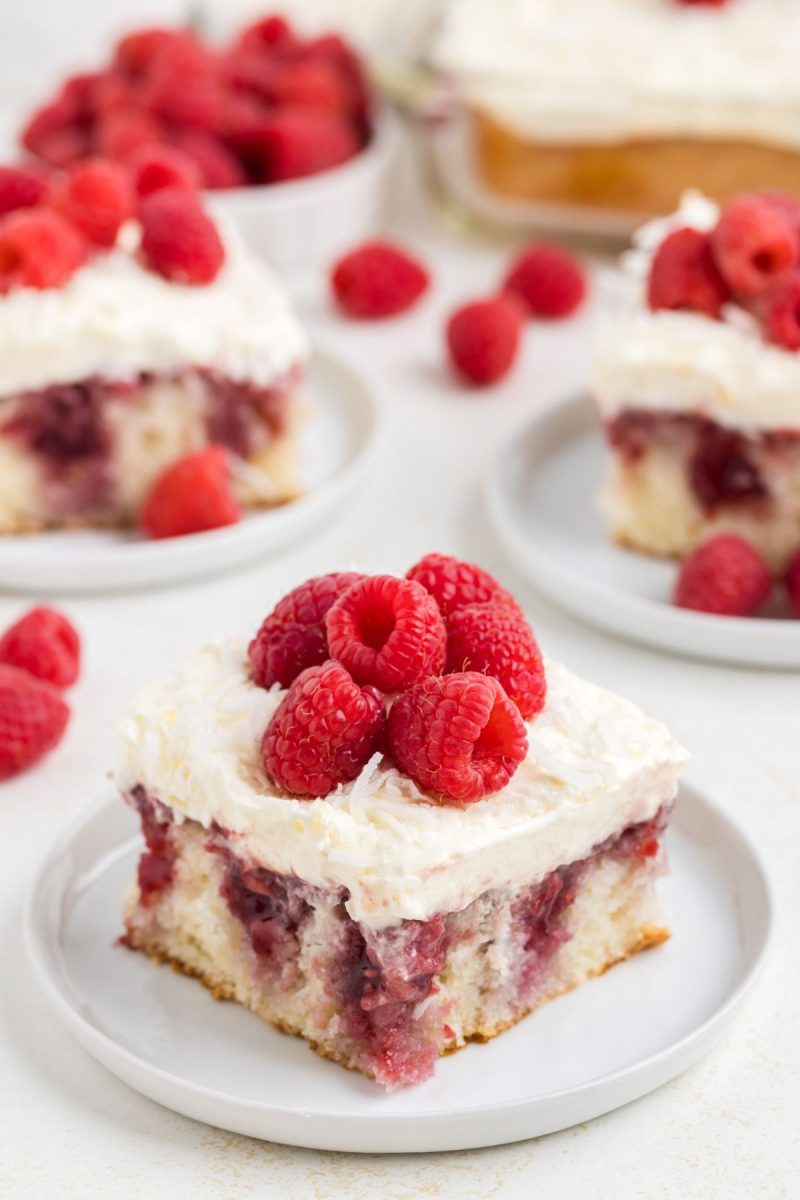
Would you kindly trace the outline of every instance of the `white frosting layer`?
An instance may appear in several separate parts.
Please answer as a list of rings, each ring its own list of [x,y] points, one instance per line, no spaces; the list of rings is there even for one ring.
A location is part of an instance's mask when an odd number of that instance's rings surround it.
[[[258,758],[262,734],[283,693],[256,688],[248,678],[244,645],[216,642],[197,651],[182,671],[143,692],[120,731],[118,783],[125,789],[139,783],[181,818],[219,824],[234,835],[239,853],[279,872],[293,873],[318,885],[343,885],[351,894],[346,906],[353,918],[374,927],[463,908],[486,889],[535,882],[558,866],[587,855],[591,848],[629,824],[650,818],[675,793],[678,771],[686,756],[661,723],[650,720],[629,703],[575,677],[558,664],[549,663],[547,708],[530,727],[530,754],[503,791],[463,809],[432,804],[409,778],[372,760],[356,781],[324,799],[310,801],[279,795],[265,777]]]
[[[800,355],[764,342],[758,323],[740,307],[728,304],[720,321],[696,313],[666,311],[650,312],[646,305],[645,288],[653,252],[670,230],[688,225],[706,231],[715,225],[719,210],[713,202],[693,192],[686,195],[678,212],[668,218],[648,223],[636,235],[634,249],[623,257],[623,314],[613,318],[600,330],[592,382],[593,393],[605,421],[627,408],[697,413],[729,427],[748,429],[796,429],[800,427]]]
[[[119,248],[96,256],[62,287],[48,290],[20,289],[0,298],[0,397],[95,376],[124,380],[140,372],[169,373],[190,366],[208,367],[232,378],[250,380],[263,386],[274,382],[305,357],[306,339],[275,277],[245,247],[234,230],[222,224],[227,258],[217,278],[206,287],[173,284],[141,265],[135,256],[136,226],[123,229]]]
[[[436,62],[462,79],[470,100],[522,135],[545,141],[613,141],[629,137],[687,135],[754,139],[800,147],[800,73],[797,69],[797,47],[800,42],[800,6],[796,0],[731,0],[725,7],[684,6],[670,0],[456,0],[449,7],[435,52]]]

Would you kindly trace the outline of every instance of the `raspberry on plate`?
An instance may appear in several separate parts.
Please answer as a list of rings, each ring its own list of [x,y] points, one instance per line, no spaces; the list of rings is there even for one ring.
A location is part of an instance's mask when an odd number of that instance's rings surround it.
[[[709,235],[691,227],[684,227],[672,231],[661,243],[653,256],[647,287],[648,307],[653,311],[664,309],[697,311],[716,318],[730,295],[729,289],[719,272],[712,253]]]
[[[131,172],[134,191],[140,198],[168,188],[175,188],[193,192],[201,187],[202,182],[200,170],[189,156],[177,148],[154,143],[149,145],[141,145],[135,148],[125,162]]]
[[[54,186],[50,202],[51,206],[82,233],[91,243],[106,248],[114,246],[122,223],[134,215],[133,193],[128,172],[116,163],[100,159],[85,160],[70,169],[64,180]]]
[[[65,283],[86,260],[88,251],[87,242],[82,234],[57,213],[43,208],[17,210],[0,219],[0,294],[21,287],[28,287],[42,290],[57,287]]]
[[[352,316],[364,319],[382,318],[395,315],[410,309],[429,287],[430,277],[425,267],[401,247],[382,240],[374,240],[363,244],[343,256],[332,268],[330,279],[333,294],[343,310]]]
[[[540,650],[531,629],[521,612],[506,605],[495,603],[479,603],[460,608],[449,617],[446,668],[449,673],[469,671],[484,673],[498,679],[507,694],[517,705],[523,718],[529,720],[542,710],[546,695],[545,671]]]
[[[527,753],[527,733],[520,713],[496,678],[476,672],[463,672],[423,680],[401,695],[391,708],[388,723],[388,741],[394,762],[421,787],[445,799],[463,803],[474,802],[505,787]]]
[[[61,613],[41,605],[32,609],[10,627],[0,639],[0,662],[16,667],[35,677],[62,688],[72,685],[78,677],[80,664],[80,638],[74,626]]]
[[[682,564],[675,589],[675,604],[680,607],[718,615],[751,616],[759,610],[769,597],[773,582],[770,570],[764,558],[756,548],[739,536],[731,534],[721,534],[712,537],[694,550]]]
[[[24,167],[0,166],[0,216],[19,209],[34,207],[43,202],[49,191],[50,184],[43,173]]]
[[[386,692],[400,691],[427,675],[441,673],[445,662],[446,629],[439,608],[432,596],[418,582],[387,575],[365,577],[349,589],[328,611],[325,620],[330,654],[343,664],[358,682],[372,684]]]
[[[717,224],[711,235],[712,250],[719,269],[732,290],[744,296],[754,296],[766,291],[779,281],[797,261],[800,241],[795,222],[773,202],[768,198],[754,194],[735,198],[723,207]]]
[[[264,770],[272,781],[294,795],[320,797],[328,795],[337,785],[354,779],[378,749],[384,724],[383,698],[375,687],[360,687],[341,664],[330,660],[305,670],[294,680],[266,729],[261,748]]]
[[[513,261],[503,283],[503,291],[514,296],[532,315],[543,318],[565,318],[577,310],[585,298],[587,286],[584,270],[576,258],[561,248],[546,244],[533,244],[523,250]]]
[[[69,718],[69,708],[56,688],[16,667],[3,663],[0,667],[0,780],[5,780],[33,766],[61,740]]]
[[[221,446],[211,446],[204,450],[187,456],[172,465],[157,479],[140,513],[140,525],[148,537],[156,539],[178,536],[210,530],[236,523],[240,518],[240,510],[231,490],[231,465],[229,452]]]
[[[794,351],[800,349],[800,273],[794,273],[778,286],[768,299],[764,316],[764,328],[771,341],[787,350]]]
[[[785,579],[789,600],[792,611],[796,616],[800,617],[800,547],[792,557],[786,570]]]
[[[202,285],[210,283],[216,278],[224,262],[225,250],[216,227],[194,196],[175,188],[156,192],[143,199],[140,208],[142,230],[141,247],[145,260],[152,269],[172,282],[190,285]]]
[[[301,672],[309,667],[320,664],[330,657],[324,619],[333,603],[364,576],[355,572],[341,572],[314,577],[295,588],[282,598],[263,622],[248,648],[253,681],[266,689],[276,683],[287,688]]]
[[[490,573],[477,565],[459,560],[452,556],[436,553],[428,553],[408,570],[406,577],[420,584],[434,597],[446,622],[454,611],[467,605],[482,604],[492,601],[518,608],[515,599]]]
[[[523,321],[521,309],[516,300],[501,296],[468,303],[460,307],[450,316],[446,328],[446,342],[452,365],[463,378],[476,385],[483,386],[495,383],[509,371],[518,353]]]
[[[265,181],[280,182],[312,175],[342,164],[354,157],[360,147],[357,138],[350,124],[334,116],[305,109],[286,108],[266,117],[261,126],[255,158],[260,177]]]

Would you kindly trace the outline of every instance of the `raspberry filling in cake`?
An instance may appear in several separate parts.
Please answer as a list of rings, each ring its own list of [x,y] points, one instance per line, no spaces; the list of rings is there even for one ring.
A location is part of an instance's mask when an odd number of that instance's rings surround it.
[[[140,816],[145,845],[125,910],[125,943],[201,979],[217,998],[235,999],[283,1031],[303,1036],[317,1052],[393,1088],[427,1080],[439,1055],[496,1035],[542,1004],[669,935],[653,888],[667,861],[663,843],[683,755],[664,728],[625,702],[545,659],[514,597],[480,567],[432,553],[401,577],[340,573],[308,580],[280,600],[247,646],[236,641],[207,645],[177,674],[144,693],[121,730],[119,784]]]

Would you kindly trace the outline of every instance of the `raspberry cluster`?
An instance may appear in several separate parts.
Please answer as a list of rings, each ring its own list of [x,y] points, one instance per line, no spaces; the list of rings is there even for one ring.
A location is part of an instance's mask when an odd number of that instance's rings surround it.
[[[248,648],[252,678],[259,686],[288,688],[261,741],[265,774],[278,786],[298,796],[321,797],[356,777],[374,754],[380,753],[441,803],[469,804],[505,786],[527,753],[526,721],[535,717],[545,705],[546,682],[542,658],[530,627],[513,597],[484,569],[442,554],[428,554],[402,577],[341,573],[315,577],[289,592],[266,618]]]
[[[678,607],[716,615],[748,617],[760,614],[773,597],[781,604],[783,590],[790,610],[795,616],[800,617],[800,546],[792,557],[785,572],[775,576],[763,554],[745,538],[732,533],[720,533],[709,538],[698,546],[681,564],[674,590],[674,602]]]
[[[144,28],[123,37],[102,69],[69,77],[51,98],[31,115],[21,133],[22,146],[42,161],[60,169],[97,154],[126,164],[142,153],[165,156],[172,174],[175,154],[180,156],[178,175],[196,177],[198,184],[211,190],[274,182],[315,174],[349,160],[365,145],[371,135],[371,98],[363,66],[352,48],[336,34],[302,38],[283,17],[272,14],[247,27],[226,48],[207,46],[196,33],[176,28]]]

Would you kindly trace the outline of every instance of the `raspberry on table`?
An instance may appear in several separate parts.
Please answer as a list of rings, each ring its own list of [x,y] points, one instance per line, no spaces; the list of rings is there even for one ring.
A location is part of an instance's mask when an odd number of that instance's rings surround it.
[[[115,244],[122,224],[134,215],[133,193],[128,172],[119,164],[102,159],[91,159],[80,163],[70,169],[64,180],[54,185],[49,204],[94,244],[108,249]]]
[[[172,282],[188,285],[202,285],[210,283],[216,278],[225,260],[225,250],[215,225],[192,194],[176,189],[168,189],[153,193],[142,200],[139,214],[142,227],[141,246],[142,253],[149,267]]]
[[[579,308],[585,298],[587,286],[584,270],[576,258],[561,248],[546,244],[533,244],[524,249],[513,261],[503,282],[503,292],[514,296],[534,316],[556,319],[568,317]]]
[[[378,319],[396,315],[411,308],[429,287],[430,277],[425,267],[401,247],[384,240],[375,240],[364,243],[340,258],[331,271],[330,282],[334,296],[341,308],[350,315],[362,319]]]
[[[730,297],[730,291],[719,271],[713,255],[709,235],[691,227],[674,230],[661,242],[652,259],[647,287],[648,306],[652,310],[684,310],[700,312],[714,318],[719,316],[722,307]]]
[[[468,303],[457,309],[449,318],[446,328],[446,342],[451,362],[459,375],[472,384],[486,386],[495,383],[509,371],[518,353],[523,321],[521,308],[513,298],[500,296]]]
[[[233,524],[240,520],[241,512],[231,490],[231,466],[229,453],[224,447],[212,446],[204,450],[187,456],[170,466],[156,481],[139,514],[139,524],[148,537],[156,539],[185,535],[209,530]]]
[[[21,209],[34,207],[44,201],[49,192],[50,184],[44,174],[25,167],[0,166],[0,216]]]
[[[278,786],[295,795],[313,797],[325,797],[338,785],[355,779],[379,747],[384,725],[384,700],[376,688],[359,686],[340,663],[329,660],[305,670],[295,679],[272,718],[263,737],[261,751],[265,773]]]
[[[280,182],[312,175],[342,164],[355,156],[359,149],[359,142],[350,123],[334,116],[305,109],[284,109],[267,116],[262,123],[253,156],[261,179],[266,182]]]
[[[15,288],[28,287],[42,290],[57,287],[65,283],[86,260],[88,253],[88,245],[84,235],[57,213],[44,208],[17,210],[0,219],[0,293],[5,293]]]
[[[790,559],[785,575],[785,580],[790,604],[792,611],[796,616],[800,617],[800,547]]]
[[[69,709],[57,688],[14,666],[0,663],[0,780],[5,780],[33,766],[61,741],[69,717]]]
[[[80,639],[76,630],[66,617],[57,611],[45,606],[32,608],[0,637],[0,662],[19,668],[38,678],[61,688],[68,687],[76,681],[80,666]]]
[[[741,616],[753,616],[767,600],[772,589],[773,579],[768,565],[759,551],[743,538],[733,534],[720,534],[712,537],[697,547],[681,565],[675,589],[674,602],[679,607],[718,615]]]
[[[764,315],[764,328],[769,339],[785,349],[793,351],[800,349],[800,273],[799,271],[777,286],[773,294],[768,298]]]
[[[427,675],[441,673],[445,662],[446,629],[439,608],[432,596],[418,582],[387,575],[365,577],[337,600],[327,613],[325,621],[331,656],[341,662],[358,682],[372,684],[386,692],[400,691]]]
[[[197,190],[203,185],[200,170],[190,157],[175,147],[155,143],[137,146],[125,160],[130,171],[134,190],[137,196],[143,197],[168,188],[176,188],[192,192]]]
[[[521,612],[500,603],[479,603],[460,608],[449,617],[446,668],[448,673],[469,671],[487,674],[497,679],[510,699],[516,703],[524,719],[529,720],[540,712],[544,706],[546,693],[546,679],[541,653],[533,633]]]
[[[718,268],[732,290],[744,296],[759,295],[773,286],[797,263],[800,240],[795,222],[771,200],[755,194],[737,197],[724,205],[717,224],[711,235],[711,245]]]
[[[499,681],[491,676],[472,671],[425,679],[401,695],[392,706],[388,721],[388,744],[395,763],[421,787],[444,799],[467,804],[505,787],[527,754],[527,733],[519,709],[508,697]]]
[[[287,688],[301,672],[309,667],[320,664],[330,657],[324,619],[333,603],[364,576],[355,572],[339,572],[312,578],[295,588],[282,598],[263,622],[248,648],[252,679],[257,685],[268,688],[276,683]]]
[[[428,553],[408,570],[406,577],[422,585],[435,599],[444,618],[448,623],[452,613],[459,608],[469,605],[497,602],[519,609],[515,599],[489,572],[477,565],[459,560],[452,556],[436,553]]]

